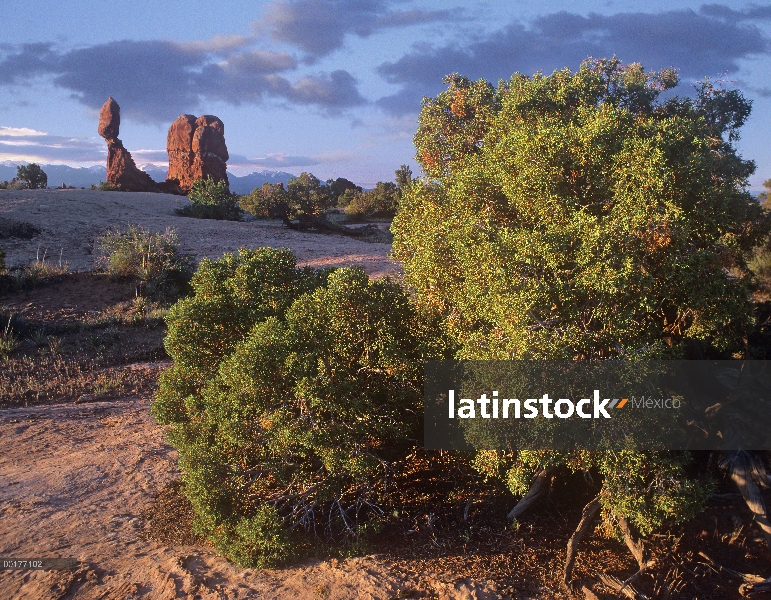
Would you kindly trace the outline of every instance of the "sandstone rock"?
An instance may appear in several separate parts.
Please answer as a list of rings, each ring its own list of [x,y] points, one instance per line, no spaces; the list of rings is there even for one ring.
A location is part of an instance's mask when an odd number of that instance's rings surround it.
[[[107,181],[110,185],[119,186],[121,190],[128,191],[159,192],[158,184],[146,173],[137,167],[129,151],[125,149],[120,139],[118,139],[120,120],[120,108],[117,102],[110,96],[101,109],[98,130],[99,134],[106,140],[108,146],[107,167]]]
[[[108,140],[114,140],[118,139],[120,123],[120,108],[117,102],[110,96],[101,108],[99,119],[98,132],[100,136]]]
[[[167,134],[167,152],[169,156],[169,168],[166,185],[177,184],[182,191],[189,192],[193,182],[208,176],[215,180],[228,182],[226,164],[229,156],[224,136],[224,125],[220,119],[211,115],[203,115],[197,118],[191,115],[182,115],[173,122]]]

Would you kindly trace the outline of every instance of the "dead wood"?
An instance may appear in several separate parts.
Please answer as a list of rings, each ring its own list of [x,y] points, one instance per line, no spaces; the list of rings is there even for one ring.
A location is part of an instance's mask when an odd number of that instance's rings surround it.
[[[741,493],[747,506],[754,515],[754,519],[761,529],[767,544],[771,550],[771,525],[761,490],[752,475],[758,470],[755,466],[755,462],[750,454],[743,450],[739,450],[724,454],[722,465],[728,469],[730,477]]]
[[[563,585],[568,591],[572,576],[572,572],[577,552],[578,546],[582,538],[590,526],[600,509],[599,495],[597,496],[584,507],[581,519],[575,531],[569,540],[567,546],[567,551],[563,574]]]
[[[526,512],[547,490],[556,467],[548,467],[537,473],[528,491],[513,508],[507,515],[509,519],[517,518]]]

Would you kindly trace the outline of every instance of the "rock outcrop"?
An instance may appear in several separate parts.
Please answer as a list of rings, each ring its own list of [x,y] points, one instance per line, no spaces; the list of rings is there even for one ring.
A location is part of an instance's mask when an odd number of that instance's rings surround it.
[[[166,183],[176,183],[183,192],[188,193],[194,181],[208,176],[215,180],[228,182],[226,164],[229,156],[224,136],[224,125],[220,119],[211,115],[202,115],[196,119],[193,115],[181,115],[170,126],[167,137],[167,152],[169,156],[169,169]]]
[[[192,115],[181,115],[170,126],[167,137],[167,151],[169,158],[169,169],[166,182],[157,183],[146,173],[138,168],[118,137],[120,128],[120,106],[111,96],[100,109],[98,132],[106,141],[108,146],[107,171],[107,183],[126,191],[162,192],[186,195],[190,190],[194,181],[208,176],[217,181],[223,181],[229,185],[226,168],[229,156],[224,136],[224,123],[213,115],[203,115],[197,118]]]
[[[125,149],[121,141],[118,137],[120,125],[120,106],[111,96],[100,109],[98,132],[106,141],[108,146],[107,169],[107,183],[113,186],[119,186],[121,190],[141,192],[156,192],[160,191],[157,183],[146,173],[137,167],[129,151]]]

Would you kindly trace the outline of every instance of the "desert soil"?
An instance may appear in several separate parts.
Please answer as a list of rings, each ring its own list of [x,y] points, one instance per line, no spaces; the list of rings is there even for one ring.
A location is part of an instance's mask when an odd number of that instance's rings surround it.
[[[74,571],[0,571],[0,598],[82,599],[173,598],[379,598],[433,597],[448,598],[499,598],[493,587],[466,579],[423,573],[418,581],[381,557],[371,556],[339,560],[313,561],[278,570],[253,570],[236,567],[205,546],[168,545],[146,536],[148,512],[157,497],[177,479],[176,452],[164,441],[162,429],[150,417],[151,392],[99,402],[63,403],[0,410],[0,555],[4,558],[75,558],[79,564]],[[22,266],[34,260],[38,250],[57,262],[60,252],[73,270],[88,270],[94,266],[93,239],[110,227],[132,223],[157,231],[174,227],[185,251],[212,258],[241,247],[275,246],[292,248],[301,264],[320,266],[362,265],[371,276],[382,276],[395,268],[388,256],[390,245],[367,243],[339,236],[298,233],[271,222],[214,222],[177,217],[172,211],[187,200],[169,195],[72,190],[0,192],[0,218],[30,223],[43,231],[30,240],[2,239],[9,267]],[[115,300],[94,293],[76,294],[82,276],[74,276],[55,287],[43,288],[24,298],[24,317],[42,322],[48,319],[67,321]],[[153,379],[169,362],[144,362],[125,367]],[[124,293],[119,289],[105,280],[105,292]],[[19,310],[18,303],[7,299],[8,309]]]
[[[419,582],[409,580],[376,556],[340,560],[312,561],[281,570],[239,569],[208,549],[197,546],[166,546],[143,538],[144,516],[155,495],[178,476],[175,451],[164,441],[161,428],[150,419],[148,398],[131,397],[109,402],[52,405],[0,411],[0,546],[3,556],[21,558],[66,557],[79,560],[77,569],[70,571],[0,571],[0,598],[82,599],[153,598],[293,598],[297,599],[413,597],[409,592],[428,587],[439,598],[499,598],[489,588],[467,580],[445,581],[435,577]],[[165,365],[142,364],[135,368],[153,370]]]
[[[174,210],[190,203],[186,197],[149,193],[106,192],[88,190],[28,190],[20,191],[0,190],[0,218],[31,223],[43,231],[30,240],[10,238],[2,241],[8,267],[24,266],[46,255],[46,260],[58,263],[60,255],[73,271],[93,269],[96,254],[94,247],[95,239],[110,228],[133,224],[155,231],[164,231],[168,226],[176,230],[183,251],[202,257],[215,258],[243,247],[253,248],[266,246],[291,248],[301,265],[320,266],[362,265],[371,276],[378,277],[399,269],[389,258],[390,244],[367,242],[339,235],[323,235],[289,230],[277,221],[254,220],[237,222],[195,219],[176,215]]]

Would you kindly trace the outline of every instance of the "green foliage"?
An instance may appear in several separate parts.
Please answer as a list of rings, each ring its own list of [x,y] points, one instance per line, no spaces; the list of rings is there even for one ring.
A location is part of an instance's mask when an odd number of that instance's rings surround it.
[[[92,184],[89,189],[91,190],[108,191],[121,191],[121,187],[119,183],[114,185],[108,182],[100,181],[99,186]]]
[[[97,239],[97,243],[102,255],[98,261],[111,276],[117,279],[128,279],[136,282],[138,296],[149,296],[164,301],[173,299],[185,290],[194,268],[195,262],[192,256],[181,253],[175,230],[167,229],[162,233],[154,233],[137,226],[130,225],[127,230],[115,230],[107,233]]]
[[[197,218],[239,221],[243,212],[239,204],[238,194],[230,194],[227,181],[215,181],[208,175],[206,178],[193,181],[188,197],[193,204],[178,210],[181,215]]]
[[[686,339],[697,339],[721,352],[735,349],[753,325],[752,276],[745,261],[769,233],[768,215],[745,189],[755,165],[738,157],[733,143],[751,108],[738,91],[726,91],[704,82],[693,99],[675,97],[660,103],[658,94],[678,84],[674,71],[645,72],[639,64],[623,65],[614,59],[585,62],[575,74],[568,69],[531,77],[518,74],[495,88],[484,80],[474,82],[455,74],[446,79],[450,89],[424,102],[415,139],[416,157],[427,177],[405,188],[393,226],[393,256],[404,264],[405,279],[423,303],[440,315],[453,338],[462,346],[458,357],[478,359],[575,359],[679,357]],[[535,474],[548,466],[578,472],[593,468],[603,476],[601,499],[607,524],[626,516],[644,536],[669,520],[686,520],[703,506],[711,484],[686,476],[690,455],[637,452],[632,448],[627,452],[548,452],[478,453],[475,464],[482,473],[505,480],[513,494],[525,494]]]
[[[762,192],[758,195],[759,200],[768,208],[769,206],[769,196],[771,193],[771,178],[763,182],[763,187],[768,191]]]
[[[630,354],[654,356],[686,337],[704,340],[722,350],[738,343],[753,321],[746,257],[768,232],[767,215],[744,189],[755,164],[741,159],[730,142],[750,108],[738,92],[716,89],[707,82],[699,89],[696,100],[676,98],[657,104],[657,94],[677,83],[672,72],[645,73],[639,65],[624,66],[614,61],[586,62],[576,74],[567,70],[530,78],[518,74],[497,89],[453,75],[449,90],[424,102],[416,138],[417,156],[429,178],[409,187],[393,225],[395,257],[405,264],[406,280],[424,300],[437,308],[464,347],[463,356],[482,358],[595,358]]]
[[[759,289],[767,293],[771,293],[771,250],[766,246],[762,246],[755,249],[753,254],[747,264],[751,272],[755,275]]]
[[[339,205],[340,197],[347,192],[362,192],[362,188],[349,180],[344,178],[338,178],[334,180],[328,180],[327,183],[330,187],[334,198],[338,200],[337,204]]]
[[[262,566],[276,563],[307,550],[317,536],[329,542],[355,538],[363,519],[377,515],[379,483],[389,462],[404,456],[420,432],[422,357],[441,351],[434,329],[424,324],[400,287],[387,280],[372,282],[359,268],[317,271],[297,268],[291,251],[265,248],[228,254],[218,261],[204,260],[192,280],[194,295],[177,303],[169,312],[166,347],[175,364],[161,376],[159,390],[152,411],[159,422],[170,425],[170,441],[178,448],[186,491],[197,513],[197,527],[233,560],[243,565]]]
[[[400,193],[400,198],[404,190],[412,183],[413,179],[412,175],[412,171],[409,166],[405,165],[401,165],[399,169],[396,170],[395,174],[396,178],[395,181]]]
[[[350,218],[359,219],[374,217],[393,217],[397,209],[399,198],[399,190],[396,184],[388,182],[378,182],[375,189],[361,193],[355,193],[345,206],[345,212]]]
[[[22,182],[30,189],[45,189],[47,186],[47,175],[37,163],[31,163],[26,166],[21,165],[17,167],[17,178]]]
[[[299,177],[290,179],[285,190],[283,184],[274,184],[266,183],[261,188],[257,188],[241,199],[241,207],[258,217],[280,219],[288,226],[293,226],[298,221],[300,225],[311,224],[315,221],[323,218],[325,212],[336,204],[337,198],[332,186],[324,184],[312,174],[303,172]]]

